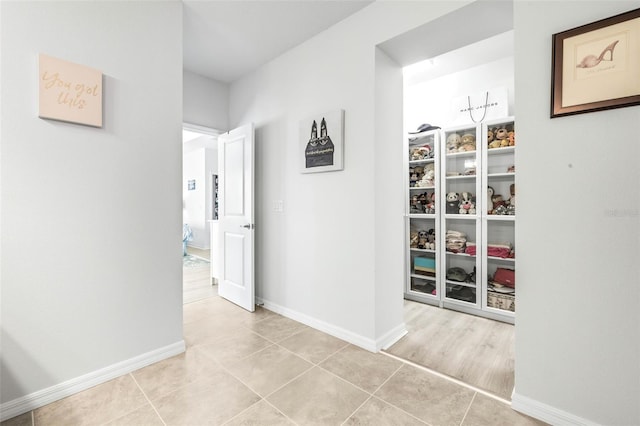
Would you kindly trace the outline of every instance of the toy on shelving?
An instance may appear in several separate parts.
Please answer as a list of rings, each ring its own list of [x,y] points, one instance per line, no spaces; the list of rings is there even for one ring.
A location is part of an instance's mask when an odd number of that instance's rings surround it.
[[[414,231],[413,230],[410,234],[410,248],[418,248],[419,237],[418,232]]]
[[[510,215],[515,215],[515,210],[516,206],[515,201],[516,203],[515,192],[515,184],[511,184],[510,187],[510,196],[509,200],[507,200],[508,205],[507,206],[507,214]]]
[[[435,214],[435,192],[434,192],[427,196],[428,199],[425,211],[425,213],[430,214]]]
[[[454,214],[458,213],[459,209],[459,194],[455,192],[449,192],[446,196],[446,213],[449,214]]]
[[[418,180],[418,176],[415,170],[415,168],[411,167],[409,169],[409,186],[411,187],[415,187],[415,185]]]
[[[475,204],[475,200],[470,192],[461,192],[460,195],[459,205],[459,209],[458,214],[470,214],[472,215],[476,213]]]
[[[435,229],[432,228],[427,231],[427,248],[433,250],[435,250],[435,244],[436,238]]]
[[[410,208],[410,214],[419,214],[424,213],[423,205],[420,203],[418,195],[414,195],[411,197]]]
[[[415,187],[435,187],[435,172],[433,164],[428,164],[424,169],[424,173],[420,180],[416,182]]]
[[[474,135],[470,133],[466,133],[461,137],[459,146],[458,147],[458,152],[476,151],[476,140],[475,135]]]
[[[493,210],[493,201],[492,201],[494,193],[494,189],[490,186],[488,186],[487,189],[487,214],[491,214]]]
[[[428,159],[433,157],[433,151],[431,146],[427,144],[424,145],[416,148],[412,150],[411,155],[411,160],[421,160]]]
[[[515,146],[515,131],[509,131],[508,134],[508,146]]]
[[[492,207],[492,214],[506,214],[506,209],[505,202],[501,194],[494,194],[491,198],[493,206]]]
[[[453,133],[448,135],[446,142],[446,147],[447,153],[451,153],[458,152],[458,148],[460,147],[461,143],[461,136],[457,133]]]

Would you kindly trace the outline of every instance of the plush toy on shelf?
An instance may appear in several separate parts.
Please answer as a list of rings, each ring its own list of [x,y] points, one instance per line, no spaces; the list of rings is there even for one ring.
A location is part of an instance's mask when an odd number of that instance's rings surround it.
[[[493,209],[493,201],[492,201],[494,193],[494,189],[490,186],[488,186],[487,189],[487,207],[486,205],[487,210],[487,214],[491,214]]]
[[[509,131],[508,134],[508,146],[515,146],[515,131]]]
[[[458,152],[476,151],[476,139],[474,135],[470,133],[465,133],[461,138],[460,143],[458,148]]]
[[[432,148],[430,145],[426,144],[424,145],[413,149],[411,156],[411,160],[421,160],[428,159],[433,157],[433,153]]]
[[[423,207],[419,200],[419,196],[414,194],[411,198],[410,207],[410,214],[419,214],[424,213]]]
[[[436,238],[435,229],[432,228],[427,231],[427,248],[431,250],[435,250],[435,244]]]
[[[504,206],[505,206],[505,202],[503,199],[502,195],[498,194],[494,194],[492,197],[492,200],[493,206],[492,210],[495,210],[499,208],[497,207]]]
[[[409,169],[409,186],[411,187],[415,187],[415,185],[418,180],[418,176],[415,170],[415,168],[411,167]]]
[[[515,215],[515,207],[516,209],[515,200],[516,202],[515,195],[515,184],[511,184],[510,187],[510,197],[508,201],[507,210],[507,214],[510,215]]]
[[[476,212],[475,206],[475,202],[471,193],[469,192],[460,192],[459,209],[459,214],[469,214],[474,215]]]
[[[418,232],[414,231],[413,230],[410,234],[410,248],[418,248],[419,237]]]
[[[429,249],[429,245],[427,231],[421,230],[419,231],[418,232],[418,241],[417,248],[422,249]]]
[[[421,179],[415,183],[415,187],[435,187],[435,172],[433,164],[428,164],[424,169],[424,173]]]
[[[455,214],[459,212],[459,194],[455,192],[449,192],[446,196],[446,213],[449,214]]]
[[[425,211],[425,213],[430,214],[435,214],[435,192],[433,192],[427,197],[428,199]]]
[[[458,148],[460,147],[461,141],[461,137],[458,133],[453,133],[448,135],[446,142],[446,147],[447,153],[453,153],[458,152]]]

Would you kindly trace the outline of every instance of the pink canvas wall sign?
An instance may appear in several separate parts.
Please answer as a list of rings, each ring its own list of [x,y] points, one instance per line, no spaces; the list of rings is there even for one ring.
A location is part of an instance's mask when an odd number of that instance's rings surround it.
[[[45,55],[40,53],[39,58],[39,117],[97,127],[102,127],[102,72],[93,68]]]

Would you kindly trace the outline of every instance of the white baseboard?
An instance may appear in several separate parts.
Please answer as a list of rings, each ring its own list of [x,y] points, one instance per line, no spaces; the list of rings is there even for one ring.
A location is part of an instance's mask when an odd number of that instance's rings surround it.
[[[261,298],[257,298],[257,302],[262,305],[267,309],[291,319],[304,324],[367,350],[372,352],[376,352],[394,343],[406,334],[406,329],[404,324],[402,324],[376,340],[371,339],[309,316]]]
[[[381,338],[377,339],[378,345],[378,350],[384,349],[385,350],[387,349],[398,341],[408,333],[404,322],[395,328],[384,334]]]
[[[556,426],[601,426],[599,424],[572,414],[530,398],[520,395],[514,390],[511,405],[512,409],[535,418]]]
[[[146,366],[182,353],[186,350],[184,340],[152,351],[84,375],[9,401],[0,405],[0,422],[46,405],[79,392],[121,376]]]

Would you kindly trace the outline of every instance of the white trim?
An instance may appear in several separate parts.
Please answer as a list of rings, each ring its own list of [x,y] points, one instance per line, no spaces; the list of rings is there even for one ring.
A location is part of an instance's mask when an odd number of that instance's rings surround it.
[[[261,298],[256,298],[257,303],[267,309],[291,319],[346,341],[374,353],[380,351],[384,346],[392,344],[406,334],[405,326],[402,324],[384,335],[380,339],[374,340],[360,335],[301,313]]]
[[[557,426],[600,426],[598,423],[585,419],[538,401],[518,394],[514,389],[511,405],[512,409],[527,415]]]
[[[225,132],[214,128],[193,124],[191,123],[183,122],[183,129],[216,137]]]
[[[173,344],[146,353],[58,384],[9,401],[0,405],[0,421],[4,421],[77,393],[157,362],[185,352],[185,342],[182,340]]]
[[[378,349],[377,351],[385,350],[397,342],[408,333],[405,323],[403,323],[386,333],[381,337],[376,340]]]

